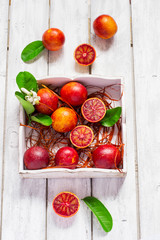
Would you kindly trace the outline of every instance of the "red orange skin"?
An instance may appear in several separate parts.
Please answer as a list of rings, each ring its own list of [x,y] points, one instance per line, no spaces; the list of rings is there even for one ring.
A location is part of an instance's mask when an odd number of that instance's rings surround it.
[[[39,95],[40,97],[40,99],[39,104],[36,104],[35,107],[37,111],[44,114],[49,115],[55,111],[57,109],[58,105],[58,100],[57,96],[56,96],[47,89],[43,88],[41,89],[37,92],[38,97]]]
[[[51,28],[47,30],[46,30],[43,35],[42,37],[42,41],[45,48],[51,51],[56,51],[62,48],[64,44],[65,40],[65,36],[63,32],[60,30],[56,28]]]
[[[102,145],[98,147],[98,148],[93,151],[92,155],[92,159],[96,168],[100,168],[109,169],[115,168],[117,166],[118,166],[121,160],[121,156],[120,152],[116,147],[112,145],[106,144],[107,145]],[[115,165],[115,156],[116,158],[116,166]],[[116,156],[117,153],[117,158]],[[118,154],[117,152],[118,150]]]
[[[77,117],[76,113],[70,108],[66,107],[61,107],[56,110],[56,112],[55,110],[51,116],[52,120],[52,126],[55,131],[59,132],[63,132],[63,133],[71,131],[76,125],[78,120]]]
[[[88,92],[87,94],[87,89],[81,84],[77,82],[70,82],[66,84],[61,88],[60,94],[63,99],[64,99],[73,106],[78,106],[82,104],[83,104],[83,103],[87,98]]]
[[[78,164],[79,157],[77,152],[76,151],[76,150],[71,147],[64,147],[60,148],[57,152],[55,156],[55,160],[56,166],[60,166],[71,169],[75,169],[77,164]]]
[[[53,209],[57,215],[62,216],[60,217],[65,217],[65,218],[74,216],[78,211],[80,206],[80,202],[78,197],[74,194],[70,192],[64,191],[66,192],[62,192],[58,194],[57,194],[53,200],[52,205]],[[68,194],[66,193],[73,195],[78,201],[78,206],[77,211],[73,213],[73,214],[69,216],[60,214],[56,211],[54,204],[55,200],[59,195],[64,194],[64,193]]]
[[[26,150],[26,152],[24,154],[24,163],[27,169],[31,170],[35,170],[47,167],[49,163],[49,154],[47,150],[41,147],[37,146],[33,147],[32,147]]]
[[[106,39],[108,39],[114,36],[114,35],[117,31],[118,28],[116,23],[114,19],[111,16],[107,15],[101,15],[95,19],[93,23],[93,27],[95,34],[101,38]]]

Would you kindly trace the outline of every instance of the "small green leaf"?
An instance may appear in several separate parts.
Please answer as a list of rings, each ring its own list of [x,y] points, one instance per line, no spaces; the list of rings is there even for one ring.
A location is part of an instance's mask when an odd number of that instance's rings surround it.
[[[52,120],[50,116],[42,114],[38,114],[35,116],[31,116],[31,120],[39,123],[45,126],[50,126],[52,124]]]
[[[27,114],[27,115],[32,114],[35,110],[34,106],[29,102],[25,100],[24,101],[24,97],[22,93],[16,91],[15,94],[15,95],[20,102],[23,107],[25,110]]]
[[[30,73],[26,71],[22,72],[21,72],[17,75],[16,80],[16,82],[20,90],[22,89],[20,88],[24,88],[28,90],[28,91],[32,90],[36,92],[37,92],[38,88],[37,82],[34,76]]]
[[[119,119],[121,115],[122,109],[121,107],[115,107],[117,108],[113,108],[106,111],[106,114],[104,118],[100,121],[102,125],[102,126],[109,127],[113,126]]]
[[[39,40],[37,41],[32,42],[26,46],[23,50],[21,54],[21,59],[25,62],[26,62],[35,58],[39,53],[43,51],[45,47],[44,46],[42,42],[42,41]]]
[[[16,91],[15,94],[15,95],[20,97],[21,98],[25,100],[25,95],[21,92]]]
[[[111,231],[113,224],[112,216],[111,215],[107,209],[102,203],[102,202],[97,199],[98,198],[92,197],[88,196],[90,197],[84,197],[86,198],[82,199],[87,205],[97,218],[101,225],[104,231],[107,232]]]

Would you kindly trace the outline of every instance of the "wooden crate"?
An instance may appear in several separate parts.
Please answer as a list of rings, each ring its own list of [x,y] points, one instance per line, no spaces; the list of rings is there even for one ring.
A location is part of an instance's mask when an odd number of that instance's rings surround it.
[[[96,75],[83,75],[75,78],[63,77],[47,77],[38,80],[38,83],[42,83],[46,85],[50,84],[54,86],[61,87],[66,83],[70,81],[77,81],[85,85],[91,85],[101,87],[113,85],[117,85],[117,91],[114,90],[115,97],[120,96],[123,91],[123,95],[121,101],[115,102],[115,106],[122,106],[122,138],[124,145],[123,167],[121,172],[115,169],[86,168],[74,169],[74,170],[62,168],[45,169],[35,170],[27,170],[24,165],[23,158],[24,153],[26,150],[26,130],[24,126],[20,126],[19,131],[19,173],[22,177],[27,178],[91,178],[114,177],[124,177],[127,172],[126,143],[126,127],[125,110],[124,91],[122,89],[124,85],[124,81],[122,77],[114,78],[108,78]],[[22,107],[20,107],[20,123],[25,124],[25,116],[24,111]],[[110,91],[113,92],[113,88],[110,88]]]

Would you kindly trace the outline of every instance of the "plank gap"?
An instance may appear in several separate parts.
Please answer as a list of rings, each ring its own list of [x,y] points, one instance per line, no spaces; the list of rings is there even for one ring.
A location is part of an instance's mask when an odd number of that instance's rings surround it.
[[[5,132],[6,134],[6,121],[5,121],[7,113],[6,109],[7,107],[7,97],[8,81],[8,51],[6,51],[6,73],[5,90],[4,107],[4,118],[3,135],[3,144],[2,148],[3,146],[2,161],[2,180],[1,197],[1,215],[0,224],[1,222],[0,229],[0,239],[2,239],[2,230],[3,228],[2,229],[3,222],[2,224],[3,214],[3,200],[4,184],[4,160],[5,150],[5,146],[4,142],[5,143],[6,136]],[[10,27],[10,5],[12,4],[9,4],[8,11],[8,23],[7,40],[7,50],[9,50],[9,43]],[[11,3],[11,0],[8,2]]]
[[[46,179],[46,213],[45,226],[45,240],[47,240],[47,223],[48,209],[48,179]]]
[[[135,139],[134,137],[135,145],[135,175],[136,193],[136,200],[137,218],[137,240],[141,239],[141,229],[140,216],[140,212],[139,195],[139,179],[138,162],[137,145],[137,130],[136,113],[136,102],[135,97],[136,99],[135,86],[135,75],[134,62],[134,58],[133,41],[133,35],[132,18],[132,5],[130,5],[130,23],[131,41],[131,45],[132,49],[131,52],[132,70],[132,81],[133,97],[134,101],[133,99],[134,123]],[[130,4],[131,2],[131,0],[130,0]]]

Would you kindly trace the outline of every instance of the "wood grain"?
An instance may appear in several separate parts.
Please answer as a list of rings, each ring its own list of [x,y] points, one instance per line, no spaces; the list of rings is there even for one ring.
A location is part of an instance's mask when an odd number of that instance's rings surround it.
[[[91,0],[91,29],[92,33],[91,42],[97,52],[97,57],[92,67],[91,72],[94,74],[101,74],[107,76],[123,76],[125,80],[126,115],[127,133],[127,151],[128,171],[125,179],[114,179],[116,178],[93,180],[92,183],[92,192],[93,196],[97,197],[101,200],[111,213],[113,217],[113,229],[107,236],[110,240],[114,239],[133,240],[137,239],[137,220],[136,197],[135,167],[135,138],[133,101],[134,101],[133,95],[132,60],[130,41],[130,8],[128,0],[122,1],[112,0],[114,1],[105,1],[101,0],[99,1]],[[92,24],[95,18],[102,14],[107,14],[112,16],[118,24],[118,31],[113,38],[106,40],[101,39],[94,34]],[[93,219],[93,240],[99,240],[104,239],[106,235],[101,228],[94,216]]]
[[[4,122],[5,108],[5,99],[6,93],[5,95],[6,81],[6,77],[7,57],[7,48],[8,28],[8,11],[9,5],[8,1],[4,0],[2,2],[1,0],[0,15],[0,32],[3,33],[0,37],[0,81],[1,85],[0,90],[0,115],[1,119],[0,130],[0,227],[1,225],[1,212],[3,205],[2,200],[3,202],[2,194],[3,196],[3,151],[4,147],[3,143],[4,137],[4,128],[5,120]],[[0,229],[0,234],[1,232],[1,227]],[[2,203],[2,207],[1,205]]]
[[[160,47],[160,30],[159,32],[160,18],[159,12],[160,6],[160,1],[156,0],[154,2],[147,0],[138,1],[132,0],[132,7],[133,40],[134,58],[135,80],[136,117],[137,123],[137,148],[138,162],[139,184],[140,208],[140,226],[141,238],[142,240],[149,239],[160,239],[159,217],[160,213],[160,163],[159,159],[160,153],[160,116],[159,112],[160,92],[160,63],[159,59]]]
[[[21,59],[20,56],[22,50],[28,43],[37,39],[41,39],[42,34],[45,30],[49,20],[41,16],[47,16],[49,11],[45,1],[35,1],[31,0],[27,1],[23,0],[11,1],[10,12],[10,32],[9,45],[8,60],[7,97],[6,116],[5,120],[6,124],[5,130],[4,167],[4,180],[3,203],[2,226],[2,240],[23,240],[21,239],[29,240],[34,239],[45,240],[46,209],[46,181],[43,179],[39,180],[31,179],[21,179],[18,173],[18,140],[19,118],[19,105],[18,101],[14,95],[14,92],[18,89],[16,85],[16,76],[19,71],[28,70],[37,77],[47,74],[47,67],[46,54],[33,63],[24,64]]]
[[[88,67],[81,67],[76,64],[73,55],[74,49],[80,44],[88,41],[88,2],[85,0],[72,1],[68,0],[65,1],[61,0],[55,0],[51,2],[50,17],[50,26],[59,28],[64,32],[66,39],[65,44],[62,50],[56,52],[50,53],[49,58],[49,75],[52,76],[53,75],[76,76],[81,73],[88,73]],[[90,195],[91,191],[90,184],[90,179],[57,179],[50,180],[49,178],[48,183],[48,199],[47,232],[47,239],[50,240],[61,240],[65,238],[67,240],[74,239],[81,240],[79,239],[91,240],[91,214],[87,207],[82,204],[79,211],[73,218],[69,219],[61,219],[60,217],[53,213],[52,206],[52,201],[55,195],[62,191],[70,191],[78,195],[80,199],[83,197]]]

